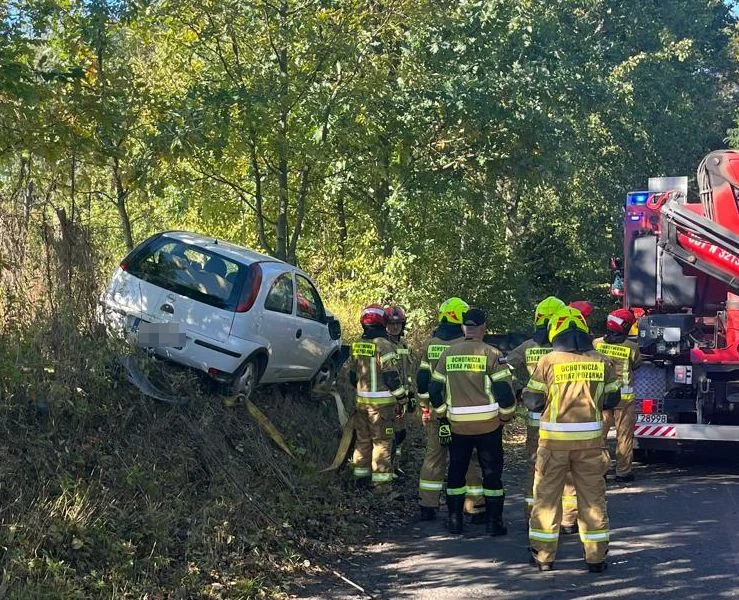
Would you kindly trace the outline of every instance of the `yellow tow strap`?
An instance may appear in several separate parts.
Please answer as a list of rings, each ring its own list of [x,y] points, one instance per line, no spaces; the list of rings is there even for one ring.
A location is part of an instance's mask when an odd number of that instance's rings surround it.
[[[250,400],[245,400],[244,395],[238,394],[237,396],[224,398],[224,405],[229,406],[244,403],[250,416],[265,433],[285,452],[292,458],[295,458],[284,438],[264,413]]]
[[[353,441],[355,430],[355,412],[346,422],[342,431],[342,436],[333,461],[329,467],[321,470],[321,472],[328,472],[338,470],[344,462],[349,449]]]

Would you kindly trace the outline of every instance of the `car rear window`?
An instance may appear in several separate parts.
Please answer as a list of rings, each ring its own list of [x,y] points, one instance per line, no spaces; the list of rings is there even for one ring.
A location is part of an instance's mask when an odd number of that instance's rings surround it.
[[[232,311],[236,309],[241,290],[251,272],[248,267],[199,247],[166,237],[162,236],[150,241],[140,252],[136,252],[126,269],[128,273],[152,284],[215,307]]]

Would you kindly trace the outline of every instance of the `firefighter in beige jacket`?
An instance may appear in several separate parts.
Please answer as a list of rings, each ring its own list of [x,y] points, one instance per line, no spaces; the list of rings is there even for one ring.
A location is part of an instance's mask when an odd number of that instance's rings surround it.
[[[594,341],[594,346],[597,351],[612,360],[621,384],[621,402],[612,410],[603,410],[603,437],[607,448],[607,436],[609,431],[615,424],[616,432],[616,482],[631,482],[634,478],[632,471],[634,436],[634,371],[641,366],[641,357],[638,345],[626,337],[636,321],[634,314],[629,309],[618,309],[608,315],[606,323],[607,332],[605,336]]]
[[[585,549],[585,560],[591,572],[602,572],[606,567],[605,559],[609,537],[609,524],[605,501],[605,475],[609,460],[602,439],[602,410],[619,404],[621,386],[611,362],[593,349],[586,322],[577,309],[566,307],[554,314],[549,323],[549,337],[554,350],[540,360],[523,394],[524,401],[528,409],[541,412],[534,490],[534,503],[529,524],[529,536],[533,562],[543,571],[552,570],[558,544],[562,511],[561,500],[567,472],[571,473],[578,500],[579,533]]]
[[[465,339],[445,350],[440,356],[432,376],[429,392],[434,411],[439,417],[439,437],[442,445],[450,444],[447,483],[447,502],[450,533],[462,533],[464,496],[466,492],[465,477],[473,450],[477,450],[478,458],[483,476],[483,490],[486,506],[486,532],[492,535],[505,535],[507,531],[502,518],[504,495],[502,480],[503,457],[502,436],[502,423],[511,419],[515,411],[515,396],[510,372],[500,352],[482,341],[485,331],[485,312],[473,308],[465,313],[463,319]]]

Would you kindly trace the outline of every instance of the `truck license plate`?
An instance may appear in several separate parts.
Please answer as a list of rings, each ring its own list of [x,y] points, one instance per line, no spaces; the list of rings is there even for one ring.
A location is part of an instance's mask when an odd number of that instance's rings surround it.
[[[667,414],[642,414],[640,413],[636,415],[636,424],[663,424],[667,423]]]

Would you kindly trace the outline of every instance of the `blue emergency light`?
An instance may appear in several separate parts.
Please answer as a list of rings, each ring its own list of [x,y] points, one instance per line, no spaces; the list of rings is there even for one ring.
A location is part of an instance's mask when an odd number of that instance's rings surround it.
[[[633,206],[642,206],[646,204],[649,196],[649,192],[632,192],[627,194],[627,200],[625,204]]]

